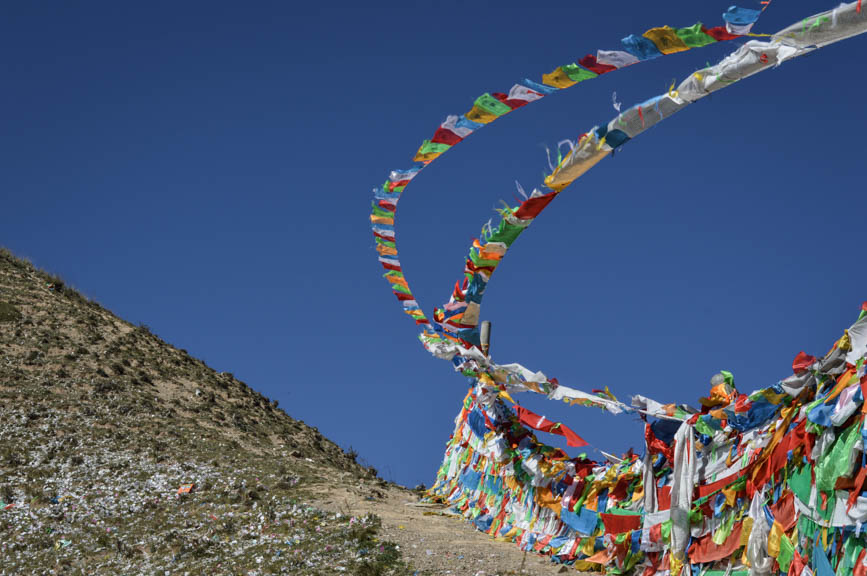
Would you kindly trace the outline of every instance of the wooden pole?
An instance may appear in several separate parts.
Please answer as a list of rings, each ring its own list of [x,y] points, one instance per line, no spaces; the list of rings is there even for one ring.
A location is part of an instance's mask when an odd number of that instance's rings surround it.
[[[491,322],[489,321],[481,321],[480,332],[481,348],[483,352],[488,357],[490,354]]]

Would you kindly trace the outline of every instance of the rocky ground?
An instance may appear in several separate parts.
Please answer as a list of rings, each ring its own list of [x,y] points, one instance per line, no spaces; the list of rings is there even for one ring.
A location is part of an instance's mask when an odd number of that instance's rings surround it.
[[[385,482],[314,429],[288,416],[280,407],[227,373],[219,373],[156,337],[146,327],[129,324],[65,286],[61,281],[0,249],[0,574],[362,574],[553,574],[561,569],[543,558],[526,556],[511,544],[495,542],[444,510],[419,503],[419,494]]]
[[[341,491],[330,494],[330,503],[321,503],[322,507],[329,510],[343,510],[356,514],[376,514],[381,520],[381,537],[397,544],[411,569],[407,573],[424,575],[445,574],[478,576],[507,575],[548,575],[568,572],[578,574],[573,568],[555,565],[546,557],[521,552],[513,543],[495,541],[441,507],[420,502],[417,495],[399,487],[391,485],[377,491],[378,498],[371,498],[357,492]]]

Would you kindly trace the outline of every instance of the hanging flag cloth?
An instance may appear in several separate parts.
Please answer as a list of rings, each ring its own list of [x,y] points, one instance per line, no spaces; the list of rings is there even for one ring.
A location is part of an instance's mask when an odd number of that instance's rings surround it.
[[[477,329],[482,298],[492,275],[513,242],[562,190],[613,151],[673,114],[727,86],[834,43],[867,32],[867,18],[858,1],[806,18],[764,40],[749,40],[718,63],[693,73],[666,93],[620,112],[615,119],[584,134],[546,178],[544,191],[534,190],[520,206],[503,208],[498,226],[487,225],[482,238],[475,241],[449,301],[427,320],[411,292],[398,260],[393,227],[398,196],[423,167],[477,128],[544,95],[634,62],[624,54],[596,53],[544,76],[541,85],[527,80],[506,94],[482,95],[464,117],[449,118],[416,155],[420,165],[394,173],[376,193],[371,217],[379,256],[393,290],[406,311],[424,330],[420,340],[434,355],[450,360],[472,382],[431,494],[474,522],[479,529],[583,570],[603,569],[609,574],[808,574],[808,563],[813,573],[864,574],[867,570],[867,497],[864,493],[867,436],[865,395],[867,388],[867,308],[823,358],[798,353],[792,364],[793,374],[774,385],[746,394],[739,392],[730,373],[722,372],[699,411],[636,396],[628,407],[606,388],[590,394],[562,386],[556,380],[517,364],[497,364],[480,350]],[[513,413],[505,403],[522,390],[573,403],[596,406],[615,413],[634,412],[647,419],[644,458],[630,452],[602,463],[568,455],[538,441],[529,429],[563,435],[572,446],[587,444],[574,431],[518,406]],[[655,29],[623,40],[623,51],[638,61],[689,49],[750,31],[760,12],[729,8],[724,29]]]

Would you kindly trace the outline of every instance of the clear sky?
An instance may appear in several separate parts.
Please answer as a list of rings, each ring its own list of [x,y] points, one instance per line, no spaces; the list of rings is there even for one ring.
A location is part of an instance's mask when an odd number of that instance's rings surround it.
[[[432,481],[468,383],[446,363],[427,355],[381,276],[367,219],[372,190],[393,168],[403,168],[446,115],[466,112],[476,96],[544,73],[654,26],[719,25],[727,2],[678,0],[666,2],[306,2],[5,3],[0,9],[0,110],[0,244],[46,268],[130,322],[145,323],[165,340],[244,380],[344,447],[353,447],[386,478],[410,485]],[[487,290],[482,318],[494,321],[492,356],[500,363],[518,362],[583,391],[608,386],[622,400],[637,392],[664,402],[695,402],[716,370],[731,369],[742,392],[772,384],[791,373],[791,360],[800,349],[821,356],[855,319],[867,292],[862,233],[867,120],[863,107],[865,37],[859,37],[769,71],[701,102],[625,146],[562,194],[512,249]],[[447,299],[473,237],[501,200],[515,201],[515,179],[530,191],[546,169],[545,150],[612,117],[612,91],[627,106],[661,93],[672,83],[736,48],[728,43],[644,63],[580,85],[501,119],[449,152],[407,188],[399,207],[398,240],[406,275],[426,313]],[[570,425],[595,447],[614,452],[643,448],[642,424],[633,418],[526,397],[527,407]],[[775,0],[755,30],[771,32],[836,3]]]

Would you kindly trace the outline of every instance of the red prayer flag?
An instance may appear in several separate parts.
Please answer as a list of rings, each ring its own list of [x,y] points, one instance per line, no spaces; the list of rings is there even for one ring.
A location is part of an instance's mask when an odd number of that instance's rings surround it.
[[[547,546],[553,537],[553,536],[549,534],[539,540],[537,540],[534,546],[535,551],[539,552]]]
[[[515,213],[515,216],[520,219],[526,219],[535,218],[554,198],[558,193],[554,192],[549,194],[528,199],[522,203]]]
[[[670,462],[674,462],[673,450],[674,444],[670,445],[657,438],[653,433],[650,424],[645,424],[645,435],[646,443],[651,454],[662,453]]]
[[[595,55],[587,55],[580,60],[579,61],[579,65],[599,75],[618,69],[615,66],[598,63],[597,59]]]
[[[613,498],[617,500],[622,500],[627,497],[627,492],[632,480],[629,476],[625,475],[619,478],[613,489],[609,493],[609,497]]]
[[[560,435],[565,437],[569,446],[576,447],[581,447],[589,444],[568,427],[560,423],[551,421],[546,418],[520,406],[516,406],[516,412],[520,422],[531,428],[536,430]]]
[[[696,486],[696,490],[699,497],[705,497],[718,490],[724,489],[725,487],[734,482],[745,473],[741,471],[720,479],[715,482]]]
[[[604,513],[599,515],[604,523],[605,534],[619,534],[633,530],[637,530],[641,528],[641,515],[631,515],[609,514]]]
[[[688,551],[689,558],[692,563],[704,563],[716,561],[731,556],[740,545],[742,526],[742,522],[733,527],[731,533],[721,546],[717,546],[712,539],[712,534],[709,534],[693,542]]]
[[[865,480],[867,477],[867,467],[861,467],[855,479],[853,488],[850,492],[847,502],[847,513],[855,503],[863,488]]]
[[[781,524],[784,532],[788,532],[795,524],[797,519],[794,502],[794,493],[788,492],[775,503],[769,506],[775,520]]]
[[[492,96],[501,102],[508,106],[513,110],[517,108],[522,107],[530,102],[527,100],[513,99],[509,99],[507,94],[500,93],[492,93]]]
[[[853,576],[867,576],[867,568],[864,563],[865,557],[865,552],[867,552],[867,549],[862,549],[860,552],[853,568]]]
[[[734,34],[730,34],[727,30],[725,26],[719,26],[711,28],[706,28],[702,25],[702,31],[712,37],[718,41],[724,41],[734,39],[740,37]]]
[[[437,143],[446,144],[452,146],[462,141],[462,138],[450,130],[440,127],[435,133],[431,140],[432,143]]]
[[[793,370],[796,375],[805,371],[816,362],[816,358],[801,351],[795,358],[793,362]]]

